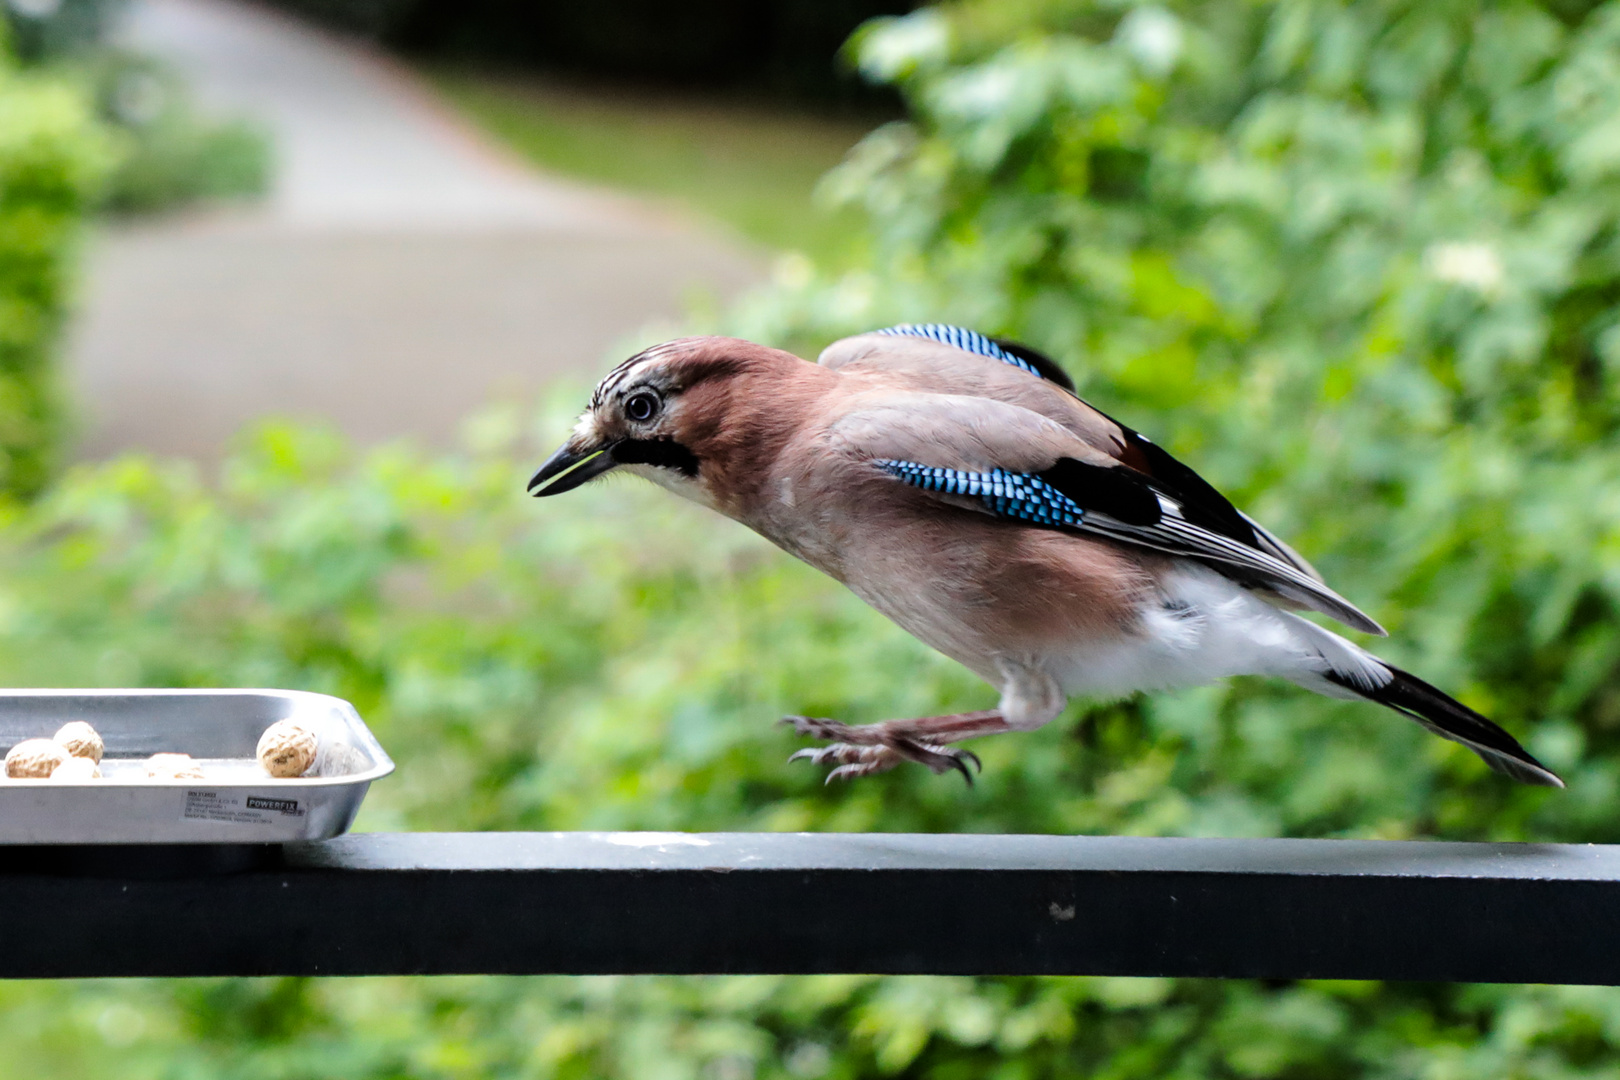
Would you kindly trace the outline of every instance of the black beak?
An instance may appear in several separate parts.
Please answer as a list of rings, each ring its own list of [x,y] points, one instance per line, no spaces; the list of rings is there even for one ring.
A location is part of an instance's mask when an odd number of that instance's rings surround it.
[[[527,490],[536,497],[544,497],[567,492],[614,468],[619,463],[612,457],[612,447],[582,450],[567,442],[545,462],[529,482]],[[548,481],[553,481],[541,490],[535,490]]]

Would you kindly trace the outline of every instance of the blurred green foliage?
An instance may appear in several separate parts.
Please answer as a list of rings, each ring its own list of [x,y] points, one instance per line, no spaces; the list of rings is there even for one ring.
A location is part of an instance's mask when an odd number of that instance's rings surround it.
[[[111,148],[83,93],[62,81],[13,70],[0,41],[0,498],[31,497],[41,490],[54,472],[63,424],[63,409],[51,360],[67,303],[73,252],[82,221],[112,160]]]
[[[97,48],[106,23],[121,5],[117,0],[11,0],[0,19],[0,500],[34,498],[55,475],[69,422],[54,363],[64,316],[72,305],[72,271],[85,217],[97,209],[133,212],[166,209],[200,200],[262,194],[269,176],[269,145],[260,130],[239,121],[215,121],[198,115],[175,77],[152,61]],[[14,53],[33,65],[20,69]]]
[[[75,65],[92,87],[100,116],[115,134],[120,150],[118,163],[105,184],[100,206],[119,214],[157,213],[203,202],[250,199],[266,193],[272,172],[272,148],[269,134],[262,126],[242,118],[212,116],[197,108],[182,80],[162,63],[141,55],[102,49]]]
[[[196,107],[182,79],[162,61],[111,45],[112,32],[128,7],[127,0],[8,0],[0,6],[0,29],[8,32],[12,51],[26,65],[81,84],[94,102],[97,117],[105,125],[115,148],[114,165],[99,189],[98,207],[122,214],[162,212],[202,202],[250,198],[266,193],[272,166],[269,134],[259,125],[238,117],[215,117]]]
[[[540,505],[523,498],[521,483],[584,398],[582,386],[560,394],[535,429],[504,413],[471,424],[465,453],[434,458],[391,447],[359,459],[322,434],[265,428],[208,485],[187,467],[133,458],[82,470],[0,528],[0,678],[27,684],[282,685],[327,690],[355,700],[402,766],[368,801],[363,828],[861,829],[1620,840],[1620,503],[1620,228],[1620,5],[1229,0],[1163,8],[1060,0],[1021,0],[931,10],[869,28],[854,48],[865,71],[901,86],[912,119],[872,134],[826,187],[871,212],[871,264],[831,273],[797,259],[719,328],[806,348],[886,321],[946,319],[1020,337],[1068,361],[1089,397],[1171,447],[1314,559],[1336,585],[1393,630],[1379,650],[1500,719],[1570,781],[1565,793],[1510,786],[1466,752],[1380,710],[1254,681],[1072,711],[1039,733],[983,741],[984,781],[974,790],[913,768],[832,789],[784,760],[796,743],[770,720],[791,710],[862,720],[986,706],[992,692],[745,531],[631,482],[607,482]],[[1620,993],[1612,989],[1094,979],[756,978],[120,982],[0,986],[0,1038],[32,1075],[148,1077],[993,1077],[1594,1077],[1620,1074]]]
[[[106,36],[108,29],[128,7],[128,0],[6,0],[0,11],[16,55],[26,62],[32,63],[94,49]]]

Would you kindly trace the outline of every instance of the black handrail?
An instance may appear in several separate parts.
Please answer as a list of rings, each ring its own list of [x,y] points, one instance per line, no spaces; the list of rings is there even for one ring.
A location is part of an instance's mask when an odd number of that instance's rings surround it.
[[[1230,840],[978,835],[474,833],[470,834],[363,834],[282,848],[8,849],[0,852],[0,926],[9,927],[0,962],[3,977],[505,973],[771,973],[1094,974],[1620,984],[1620,847],[1310,840]]]

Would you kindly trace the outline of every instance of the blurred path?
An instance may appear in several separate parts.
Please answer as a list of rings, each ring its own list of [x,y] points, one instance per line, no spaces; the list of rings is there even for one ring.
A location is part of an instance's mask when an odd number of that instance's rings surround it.
[[[105,228],[93,242],[68,362],[85,420],[84,456],[98,456],[134,447],[211,459],[244,423],[266,414],[331,420],[362,442],[409,434],[443,442],[463,416],[492,399],[529,393],[559,371],[589,376],[600,369],[611,346],[650,321],[675,319],[693,290],[726,298],[760,276],[755,257],[627,199],[538,175],[494,148],[436,103],[429,90],[389,60],[272,12],[226,0],[135,0],[124,40],[179,67],[204,105],[255,116],[274,133],[278,172],[272,196],[260,207]]]

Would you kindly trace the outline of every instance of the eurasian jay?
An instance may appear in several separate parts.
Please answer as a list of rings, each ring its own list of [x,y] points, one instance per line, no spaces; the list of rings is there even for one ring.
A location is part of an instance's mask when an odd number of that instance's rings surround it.
[[[786,718],[799,732],[831,743],[793,755],[833,766],[828,780],[882,772],[905,760],[971,777],[978,757],[954,744],[967,738],[1040,727],[1058,715],[1071,695],[1100,700],[1245,674],[1275,675],[1319,694],[1378,702],[1473,750],[1495,771],[1530,784],[1563,785],[1498,725],[1428,684],[1288,609],[1317,611],[1362,632],[1385,634],[1377,623],[1327,586],[1311,565],[1158,445],[1083,401],[1060,366],[1030,348],[951,326],[900,325],[840,340],[811,364],[782,351],[723,336],[678,339],[637,353],[602,379],[572,434],[528,484],[536,496],[561,494],[614,469],[636,474],[738,521],[835,579],[921,641],[964,665],[1001,691],[995,710],[858,725],[805,717]]]

